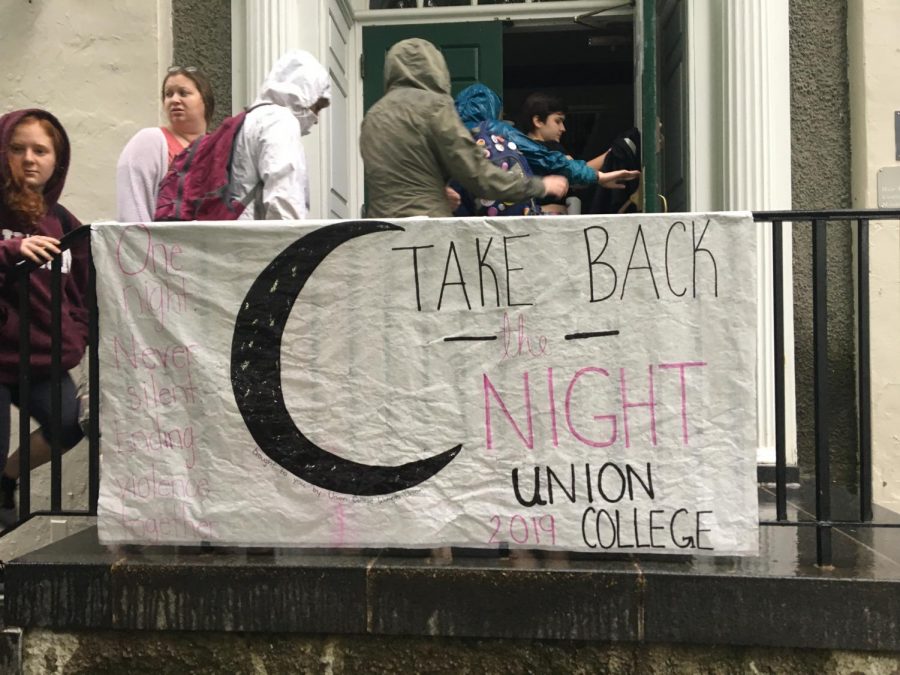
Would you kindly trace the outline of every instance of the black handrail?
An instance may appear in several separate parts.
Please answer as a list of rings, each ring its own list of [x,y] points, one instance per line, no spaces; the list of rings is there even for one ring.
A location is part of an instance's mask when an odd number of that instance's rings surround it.
[[[857,287],[857,322],[859,361],[857,385],[858,389],[860,478],[860,520],[871,521],[873,517],[872,498],[871,404],[870,352],[869,257],[868,219],[860,218],[858,222],[857,237],[857,268],[858,272]]]
[[[816,528],[817,564],[827,566],[832,564],[831,534],[834,527],[867,528],[871,527],[900,528],[900,523],[873,523],[872,495],[870,310],[869,295],[869,245],[868,228],[870,220],[900,220],[900,209],[838,209],[834,210],[794,210],[753,212],[754,221],[772,223],[774,357],[776,444],[776,521],[761,520],[760,524],[766,526],[812,526]],[[786,508],[786,454],[784,376],[783,226],[783,222],[810,222],[813,230],[813,305],[815,468],[815,520],[788,520]],[[829,449],[827,293],[827,223],[857,221],[857,352],[859,488],[859,520],[833,520],[831,513],[831,481]]]
[[[31,347],[30,338],[30,275],[24,272],[28,267],[21,263],[19,269],[22,273],[17,280],[19,293],[19,354],[20,358],[19,389],[20,402],[19,431],[19,454],[20,468],[19,491],[19,522],[24,521],[30,512],[30,470],[21,472],[21,466],[30,469],[30,381],[29,372]]]
[[[814,385],[815,453],[815,501],[816,519],[820,523],[831,519],[830,480],[830,462],[828,438],[829,429],[827,412],[828,390],[827,273],[827,233],[825,220],[815,218],[812,222],[813,234],[813,335]],[[817,560],[820,565],[831,565],[831,527],[823,526],[817,528]]]
[[[776,364],[785,364],[784,329],[784,278],[782,261],[783,257],[783,222],[775,219],[772,223],[773,251],[773,260],[776,261],[773,267],[774,360]],[[776,520],[783,521],[787,519],[787,472],[785,414],[775,414],[776,450]],[[785,368],[776,366],[774,374],[775,411],[783,411],[785,406]]]
[[[61,237],[59,246],[60,252],[51,262],[51,369],[50,373],[51,393],[50,399],[51,411],[50,432],[51,458],[51,479],[50,510],[33,512],[31,508],[30,395],[30,361],[31,353],[30,330],[31,319],[30,290],[30,273],[44,265],[26,259],[17,264],[13,274],[18,287],[19,310],[19,450],[20,466],[19,489],[19,518],[17,524],[9,529],[14,529],[36,515],[96,515],[96,491],[91,493],[91,505],[88,510],[62,509],[61,383],[63,374],[61,362],[62,338],[61,334],[62,276],[62,253],[90,235],[90,226],[81,226]],[[97,322],[96,301],[89,312],[89,340],[93,324],[93,350],[96,351],[96,326]],[[91,486],[99,482],[99,461],[91,460],[89,466]],[[99,421],[92,420],[95,433],[90,445],[99,447]],[[95,298],[95,289],[91,283],[89,298]]]
[[[88,309],[88,403],[89,407],[88,428],[89,454],[89,513],[93,516],[97,515],[97,507],[99,496],[100,439],[99,416],[99,319],[96,290],[96,271],[93,260],[92,251],[89,250],[88,261],[89,265],[88,274],[88,295],[87,299]]]
[[[900,209],[833,209],[829,210],[785,210],[753,211],[753,219],[758,222],[770,222],[775,220],[786,221],[811,221],[815,220],[832,221],[845,221],[862,219],[875,220],[890,220],[900,217]]]

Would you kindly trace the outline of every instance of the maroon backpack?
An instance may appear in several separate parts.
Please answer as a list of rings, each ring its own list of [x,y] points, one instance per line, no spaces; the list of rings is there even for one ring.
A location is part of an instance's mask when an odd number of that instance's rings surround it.
[[[259,105],[224,120],[215,131],[198,138],[174,158],[165,176],[161,182],[153,221],[230,220],[236,220],[256,195],[257,189],[252,190],[243,200],[233,199],[232,170],[235,140],[247,114]]]

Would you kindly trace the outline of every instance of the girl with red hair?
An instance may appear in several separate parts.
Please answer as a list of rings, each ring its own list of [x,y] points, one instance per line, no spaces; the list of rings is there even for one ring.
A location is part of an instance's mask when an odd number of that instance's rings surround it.
[[[69,166],[70,145],[63,127],[53,115],[37,108],[11,112],[0,117],[0,468],[0,526],[9,527],[16,522],[15,491],[19,470],[18,450],[8,457],[10,434],[10,406],[19,404],[19,302],[13,270],[21,260],[29,260],[40,266],[30,275],[30,316],[29,411],[42,427],[31,435],[31,466],[35,467],[50,460],[50,445],[44,429],[50,424],[50,316],[50,261],[61,253],[59,246],[65,232],[81,225],[73,215],[58,204]],[[87,314],[84,300],[87,277],[87,240],[63,252],[62,322],[61,362],[65,373],[81,361],[87,340]],[[61,443],[64,449],[72,448],[83,436],[78,421],[78,409],[75,386],[67,373],[62,380],[62,424]]]

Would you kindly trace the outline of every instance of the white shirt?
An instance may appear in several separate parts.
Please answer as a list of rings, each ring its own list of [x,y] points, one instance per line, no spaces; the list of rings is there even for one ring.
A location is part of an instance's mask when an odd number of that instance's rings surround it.
[[[116,170],[117,221],[151,223],[155,212],[159,186],[168,169],[168,145],[162,129],[158,127],[140,129],[128,142],[119,157]]]

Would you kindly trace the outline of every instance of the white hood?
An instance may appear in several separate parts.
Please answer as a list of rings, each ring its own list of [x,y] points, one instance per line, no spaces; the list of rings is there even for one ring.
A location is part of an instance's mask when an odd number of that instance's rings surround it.
[[[282,55],[275,64],[264,81],[254,105],[266,102],[271,102],[289,109],[299,121],[303,135],[307,135],[318,119],[310,107],[321,98],[330,100],[330,79],[326,70],[311,53],[301,50],[291,50]]]

